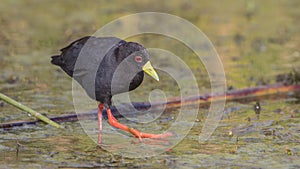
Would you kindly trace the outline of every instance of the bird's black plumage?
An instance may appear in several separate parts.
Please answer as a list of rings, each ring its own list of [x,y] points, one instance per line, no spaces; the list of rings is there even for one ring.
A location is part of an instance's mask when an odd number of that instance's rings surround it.
[[[60,66],[67,74],[75,79],[84,89],[91,98],[101,102],[98,104],[98,144],[102,144],[102,115],[103,109],[105,107],[109,124],[124,131],[126,131],[132,134],[141,140],[143,138],[163,138],[171,135],[171,133],[158,134],[144,133],[120,123],[117,120],[112,114],[110,109],[112,96],[116,94],[130,91],[135,89],[142,83],[145,72],[158,81],[159,79],[157,74],[149,62],[150,56],[144,47],[137,43],[133,42],[129,42],[113,37],[102,37],[104,38],[89,36],[75,41],[61,50],[61,55],[52,56],[52,64]]]
[[[61,55],[52,56],[52,64],[60,66],[67,74],[75,79],[85,90],[90,97],[109,106],[111,105],[111,97],[115,94],[126,92],[133,90],[139,86],[142,83],[144,75],[142,68],[150,58],[148,53],[142,45],[134,42],[127,42],[118,38],[112,37],[98,37],[88,36],[77,40],[61,50]]]

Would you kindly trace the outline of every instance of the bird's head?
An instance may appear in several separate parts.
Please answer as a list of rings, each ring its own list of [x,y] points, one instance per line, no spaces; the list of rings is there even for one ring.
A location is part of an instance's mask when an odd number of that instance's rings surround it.
[[[121,45],[119,50],[124,52],[122,53],[126,55],[126,59],[125,60],[134,68],[139,70],[137,71],[143,71],[150,76],[156,80],[159,81],[159,78],[156,72],[150,62],[150,56],[146,49],[144,47],[137,43],[133,42],[129,42],[124,45]],[[122,51],[125,50],[127,51]]]

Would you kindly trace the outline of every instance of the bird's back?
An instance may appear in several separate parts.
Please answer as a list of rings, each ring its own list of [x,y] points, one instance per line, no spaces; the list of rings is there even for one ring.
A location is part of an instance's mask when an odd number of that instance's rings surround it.
[[[92,98],[99,101],[103,102],[103,99],[110,99],[112,95],[111,86],[111,81],[115,70],[117,66],[126,56],[119,56],[114,50],[121,45],[127,43],[127,42],[115,37],[98,37],[89,36],[76,40],[66,47],[61,49],[61,55],[52,56],[52,64],[60,66],[67,74],[75,79],[85,90],[88,95]],[[123,86],[116,90],[115,94],[135,89],[142,82],[144,74],[142,72],[137,74],[135,78],[140,83],[130,84],[130,88],[122,88]]]
[[[61,49],[60,48],[61,54],[59,55],[52,56],[52,58],[51,63],[55,65],[60,66],[69,76],[73,77],[74,70],[77,59],[80,54],[80,53],[84,48],[84,52],[81,54],[83,57],[87,57],[88,52],[89,53],[94,53],[91,57],[93,57],[94,58],[84,58],[84,60],[88,60],[89,61],[84,64],[93,63],[93,60],[100,57],[105,57],[103,56],[109,52],[107,51],[120,43],[123,43],[124,41],[118,38],[112,37],[99,37],[87,36],[74,41],[67,46]],[[97,55],[95,55],[96,51]],[[89,65],[84,65],[87,66]]]

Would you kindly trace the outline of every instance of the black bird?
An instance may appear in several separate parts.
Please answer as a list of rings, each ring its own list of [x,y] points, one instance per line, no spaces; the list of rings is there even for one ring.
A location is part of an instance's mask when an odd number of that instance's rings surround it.
[[[112,114],[110,109],[111,103],[112,105],[111,99],[113,95],[130,91],[135,89],[142,83],[144,76],[144,72],[151,76],[156,80],[159,81],[159,77],[151,65],[149,53],[147,51],[142,45],[134,42],[127,42],[118,38],[112,37],[101,37],[87,36],[73,42],[66,47],[60,50],[62,54],[58,55],[52,56],[52,64],[59,66],[70,76],[76,80],[85,90],[89,97],[100,102],[98,108],[98,125],[99,131],[98,140],[98,144],[100,144],[102,140],[101,132],[102,130],[102,112],[105,107],[107,112],[109,124],[115,127],[130,133],[141,140],[143,138],[161,138],[171,135],[170,133],[158,134],[142,133],[135,129],[129,127],[118,122]]]

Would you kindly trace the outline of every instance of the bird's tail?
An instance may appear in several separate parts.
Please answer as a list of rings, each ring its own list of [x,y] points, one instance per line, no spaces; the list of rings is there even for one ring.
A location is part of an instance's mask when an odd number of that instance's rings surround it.
[[[55,65],[60,66],[63,64],[63,58],[62,60],[61,55],[54,55],[56,56],[51,56],[52,60],[51,59],[51,63]]]

